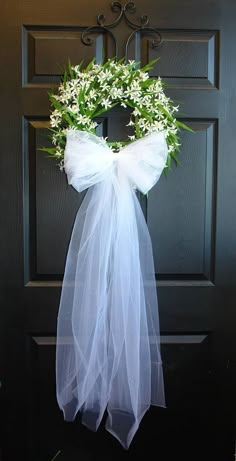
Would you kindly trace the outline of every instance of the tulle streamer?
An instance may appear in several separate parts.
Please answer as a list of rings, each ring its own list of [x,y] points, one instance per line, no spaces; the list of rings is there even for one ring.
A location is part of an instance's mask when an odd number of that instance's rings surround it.
[[[83,423],[92,430],[96,431],[106,410],[107,412],[106,429],[118,439],[124,448],[128,448],[149,405],[165,406],[163,375],[160,347],[159,319],[151,240],[146,223],[136,195],[136,189],[146,194],[158,180],[165,165],[168,151],[163,132],[155,132],[114,153],[103,139],[83,131],[70,130],[67,135],[65,154],[65,169],[69,182],[78,192],[89,188],[76,217],[67,257],[58,317],[56,364],[57,399],[66,420],[72,421],[80,411]]]

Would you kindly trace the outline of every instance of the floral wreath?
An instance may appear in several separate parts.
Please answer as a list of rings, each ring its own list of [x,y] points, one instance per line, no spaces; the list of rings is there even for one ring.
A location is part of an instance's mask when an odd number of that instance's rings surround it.
[[[114,58],[97,65],[93,59],[86,68],[82,69],[82,63],[72,66],[69,60],[68,67],[59,86],[57,93],[50,92],[49,97],[52,107],[50,118],[49,138],[53,146],[49,148],[45,147],[39,149],[47,152],[53,157],[58,158],[60,168],[63,169],[64,161],[64,151],[66,143],[67,130],[80,130],[95,134],[97,123],[94,119],[118,105],[124,108],[128,107],[132,109],[128,126],[133,127],[133,134],[129,135],[126,141],[111,142],[106,138],[107,143],[116,153],[122,147],[155,131],[163,131],[168,148],[168,155],[166,165],[166,169],[170,168],[172,158],[178,165],[179,161],[177,156],[180,146],[178,134],[181,128],[191,131],[189,127],[175,118],[179,108],[164,92],[165,84],[160,77],[156,78],[150,78],[148,72],[158,59],[152,61],[142,68],[138,68],[138,62],[129,60],[126,64],[123,59],[117,62]]]

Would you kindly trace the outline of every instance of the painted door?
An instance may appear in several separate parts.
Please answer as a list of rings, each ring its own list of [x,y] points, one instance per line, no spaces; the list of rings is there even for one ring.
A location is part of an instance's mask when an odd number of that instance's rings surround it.
[[[58,460],[144,459],[154,453],[157,459],[234,460],[236,347],[235,346],[236,216],[234,201],[236,195],[235,118],[235,85],[236,65],[234,48],[236,5],[233,0],[190,1],[158,0],[136,1],[136,13],[132,3],[126,4],[126,14],[129,20],[138,24],[142,15],[148,16],[150,26],[159,30],[163,39],[161,46],[155,47],[156,34],[136,33],[129,47],[129,58],[139,60],[144,64],[159,56],[160,60],[151,73],[174,85],[166,91],[180,106],[180,118],[193,128],[194,133],[183,133],[180,157],[181,167],[173,167],[167,178],[163,177],[146,198],[140,197],[152,239],[157,279],[167,409],[152,408],[145,416],[128,453],[101,427],[97,433],[92,433],[80,424],[79,418],[73,423],[65,423],[56,403],[55,390],[55,345],[56,323],[65,258],[75,215],[84,197],[67,186],[65,175],[60,172],[55,162],[37,149],[44,144],[49,117],[48,90],[58,83],[62,69],[69,59],[74,63],[94,57],[98,60],[115,55],[114,41],[109,33],[90,34],[91,45],[82,44],[81,37],[87,27],[96,24],[96,15],[105,14],[104,25],[114,22],[123,8],[116,1],[113,8],[104,0],[31,1],[1,0],[1,54],[1,168],[0,172],[1,202],[1,370],[1,461],[18,459],[48,461],[59,451]],[[99,120],[101,133],[121,140],[128,117],[126,111],[118,108]],[[124,56],[126,42],[133,29],[123,15],[121,21],[111,29],[119,45],[118,56]]]

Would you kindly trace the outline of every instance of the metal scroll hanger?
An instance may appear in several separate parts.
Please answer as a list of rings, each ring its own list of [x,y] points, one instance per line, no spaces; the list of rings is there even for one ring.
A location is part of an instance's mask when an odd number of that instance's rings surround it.
[[[161,34],[157,28],[151,27],[149,25],[149,19],[147,15],[143,15],[139,18],[139,22],[137,23],[130,19],[130,16],[136,12],[136,6],[134,2],[130,1],[123,5],[118,1],[112,1],[111,8],[112,12],[118,13],[113,22],[106,23],[106,17],[103,13],[97,16],[97,25],[87,27],[83,32],[81,38],[82,43],[87,46],[91,46],[94,42],[93,34],[106,34],[112,38],[115,50],[115,57],[117,58],[119,54],[119,49],[117,39],[112,31],[123,19],[132,31],[127,38],[125,46],[125,61],[127,62],[129,58],[129,51],[130,45],[133,39],[144,35],[148,36],[152,36],[151,47],[154,48],[159,48],[162,43],[162,38]]]

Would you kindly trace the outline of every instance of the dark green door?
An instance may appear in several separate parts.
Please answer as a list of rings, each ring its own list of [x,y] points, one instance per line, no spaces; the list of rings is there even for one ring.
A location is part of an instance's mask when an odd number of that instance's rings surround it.
[[[167,409],[152,408],[145,416],[128,453],[101,427],[97,433],[90,432],[77,421],[73,423],[64,423],[55,399],[55,343],[56,323],[65,258],[74,218],[83,197],[67,186],[66,179],[54,162],[37,150],[44,140],[49,114],[48,90],[58,82],[60,70],[69,57],[73,63],[96,56],[99,61],[103,49],[107,57],[114,54],[113,42],[106,34],[96,35],[91,47],[81,43],[81,34],[87,26],[96,24],[97,14],[105,14],[107,23],[112,22],[119,12],[111,12],[109,2],[93,0],[89,2],[72,0],[10,1],[2,0],[1,5],[1,163],[0,178],[1,196],[1,322],[1,370],[1,461],[12,461],[17,459],[49,461],[57,451],[61,450],[58,460],[144,459],[153,455],[160,460],[211,460],[234,461],[236,346],[235,336],[236,226],[235,198],[236,194],[235,119],[235,85],[236,65],[234,45],[236,37],[235,27],[236,5],[233,0],[194,1],[152,0],[136,1],[136,13],[128,13],[131,19],[138,22],[141,15],[149,15],[151,26],[159,28],[163,38],[163,45],[157,49],[152,47],[153,36],[138,35],[129,48],[130,58],[140,59],[143,65],[157,56],[161,58],[152,73],[175,85],[167,93],[180,104],[180,117],[192,127],[194,132],[183,135],[179,169],[174,166],[167,179],[163,177],[142,203],[152,239],[157,278]],[[101,120],[102,130],[114,138],[120,139],[128,116],[124,111],[116,110]],[[120,46],[119,53],[123,55],[125,43],[131,31],[124,19],[113,31]]]

